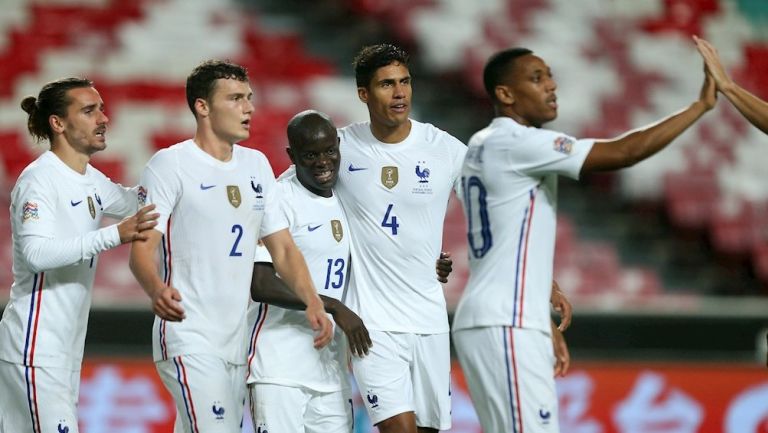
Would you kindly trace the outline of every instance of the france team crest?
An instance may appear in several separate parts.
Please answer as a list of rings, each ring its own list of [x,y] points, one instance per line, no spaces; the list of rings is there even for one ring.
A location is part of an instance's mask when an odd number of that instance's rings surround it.
[[[386,188],[391,189],[397,185],[399,178],[398,171],[398,167],[394,166],[383,166],[381,172],[381,182]]]
[[[240,191],[238,185],[227,185],[226,190],[228,199],[230,203],[233,207],[238,208],[242,201]]]
[[[426,161],[419,161],[415,169],[415,173],[419,179],[419,183],[429,183],[428,179],[430,175],[430,170],[426,166]]]
[[[331,220],[332,233],[334,238],[337,242],[341,242],[343,238],[343,229],[340,220]]]

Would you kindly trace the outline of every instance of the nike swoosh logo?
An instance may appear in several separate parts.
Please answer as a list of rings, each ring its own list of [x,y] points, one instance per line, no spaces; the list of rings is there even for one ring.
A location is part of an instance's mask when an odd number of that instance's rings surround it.
[[[200,185],[200,189],[203,190],[207,190],[212,188],[216,186],[217,185],[205,185],[201,183]]]
[[[369,168],[359,167],[354,167],[351,163],[348,167],[348,171],[351,172],[366,170]]]
[[[313,228],[310,224],[308,227],[308,231],[310,232],[314,231],[322,226],[322,224],[321,224],[319,225],[318,225],[314,227]]]
[[[72,200],[70,201],[71,205],[72,206],[74,207],[80,204],[81,202],[82,204],[82,200],[76,202]]]

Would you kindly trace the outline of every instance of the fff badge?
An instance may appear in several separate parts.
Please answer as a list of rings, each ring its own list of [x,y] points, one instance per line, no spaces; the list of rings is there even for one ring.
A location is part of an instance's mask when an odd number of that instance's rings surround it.
[[[242,202],[239,187],[236,185],[228,185],[226,188],[227,196],[230,203],[233,207],[238,208]]]
[[[381,182],[386,188],[391,189],[397,185],[399,179],[398,172],[398,167],[394,166],[383,166],[381,172]]]
[[[343,229],[340,220],[331,220],[331,224],[332,232],[334,238],[337,242],[341,242],[343,238]]]

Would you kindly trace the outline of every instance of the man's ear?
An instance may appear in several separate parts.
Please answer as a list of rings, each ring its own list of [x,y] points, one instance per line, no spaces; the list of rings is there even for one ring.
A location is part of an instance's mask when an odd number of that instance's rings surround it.
[[[65,129],[65,122],[59,115],[51,114],[48,119],[51,130],[55,133],[62,133]]]
[[[367,104],[368,100],[368,89],[364,87],[358,87],[357,89],[358,97],[360,101]]]
[[[202,117],[204,117],[208,116],[210,109],[208,103],[205,99],[201,98],[197,98],[195,101],[194,106],[196,114]]]
[[[296,162],[292,151],[290,147],[286,147],[285,149],[287,154],[289,157],[291,162],[295,165],[296,165]]]
[[[505,105],[513,105],[515,101],[514,92],[512,89],[505,85],[497,85],[494,90],[495,96],[498,101]]]

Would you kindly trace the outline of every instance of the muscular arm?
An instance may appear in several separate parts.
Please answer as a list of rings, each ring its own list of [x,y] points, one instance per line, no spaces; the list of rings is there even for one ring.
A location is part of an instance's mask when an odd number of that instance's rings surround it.
[[[332,339],[332,326],[325,313],[322,302],[316,292],[303,256],[296,246],[290,234],[286,228],[261,239],[271,255],[275,269],[287,285],[307,307],[305,311],[310,324],[314,330],[318,332],[315,339],[315,347],[319,348],[324,346]]]
[[[714,82],[709,74],[705,74],[704,82],[698,99],[688,107],[657,122],[648,126],[631,131],[617,138],[609,140],[599,140],[595,142],[582,167],[581,174],[591,173],[597,171],[609,171],[631,166],[653,155],[665,147],[689,127],[706,112],[713,108],[716,101],[716,95]]]
[[[734,82],[729,85],[725,85],[719,89],[726,97],[750,123],[768,135],[768,102],[762,100],[753,94],[744,89]]]
[[[762,100],[734,82],[725,69],[714,46],[707,41],[694,36],[697,48],[704,60],[708,70],[715,82],[718,90],[727,98],[748,121],[768,135],[768,102]]]
[[[163,319],[170,321],[182,321],[186,315],[180,303],[181,299],[180,293],[176,289],[165,284],[160,275],[155,259],[157,250],[162,238],[162,233],[156,230],[148,230],[145,240],[137,240],[132,243],[129,262],[129,266],[136,279],[152,301],[153,310],[156,315]]]
[[[287,286],[283,280],[275,274],[274,266],[270,263],[260,262],[254,264],[251,288],[251,296],[254,301],[267,303],[288,309],[297,310],[306,310],[306,305]],[[367,329],[361,319],[338,300],[324,295],[319,295],[326,311],[333,316],[335,321],[347,336],[352,353],[361,356],[365,355],[372,344]]]

